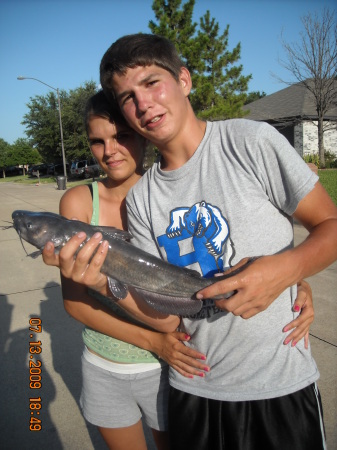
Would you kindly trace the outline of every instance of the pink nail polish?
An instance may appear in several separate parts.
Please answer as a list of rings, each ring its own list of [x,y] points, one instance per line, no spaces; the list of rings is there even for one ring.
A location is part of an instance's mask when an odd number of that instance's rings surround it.
[[[298,312],[300,311],[300,307],[297,305],[295,305],[294,308],[295,311]]]
[[[203,373],[199,373],[198,375],[203,378],[204,376],[205,378],[205,374]]]

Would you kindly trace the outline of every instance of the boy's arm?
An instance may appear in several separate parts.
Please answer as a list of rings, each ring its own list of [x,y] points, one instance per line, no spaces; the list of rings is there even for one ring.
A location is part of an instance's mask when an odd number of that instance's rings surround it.
[[[226,310],[244,318],[249,318],[264,310],[287,288],[295,284],[302,279],[313,275],[328,266],[337,259],[337,208],[319,182],[317,182],[313,190],[300,201],[293,216],[309,231],[309,235],[304,242],[294,248],[275,255],[262,257],[258,259],[239,274],[226,280],[220,281],[200,291],[197,295],[199,299],[220,296],[234,290],[238,292],[229,299],[216,301],[218,308]]]

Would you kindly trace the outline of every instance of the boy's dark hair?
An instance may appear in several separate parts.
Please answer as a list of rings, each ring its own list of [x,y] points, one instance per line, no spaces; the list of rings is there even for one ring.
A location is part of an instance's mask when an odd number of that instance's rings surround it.
[[[88,130],[89,121],[91,116],[98,116],[107,119],[111,122],[116,123],[122,125],[127,125],[126,121],[122,115],[118,106],[113,100],[108,100],[102,89],[95,94],[87,101],[84,113],[84,123],[87,134]]]
[[[127,69],[142,66],[156,65],[170,72],[176,81],[179,81],[179,77],[181,69],[184,65],[179,56],[173,43],[164,37],[156,35],[139,33],[139,34],[126,35],[113,43],[103,56],[100,66],[100,80],[103,90],[109,99],[113,97],[112,80],[115,73],[119,75],[126,73]]]

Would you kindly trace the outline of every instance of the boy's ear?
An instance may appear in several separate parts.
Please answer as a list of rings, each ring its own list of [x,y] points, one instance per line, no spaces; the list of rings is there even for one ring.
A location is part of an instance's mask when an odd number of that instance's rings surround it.
[[[179,76],[180,82],[180,83],[184,91],[186,96],[188,96],[190,93],[192,86],[191,76],[190,73],[187,68],[183,67],[182,66],[181,71]]]

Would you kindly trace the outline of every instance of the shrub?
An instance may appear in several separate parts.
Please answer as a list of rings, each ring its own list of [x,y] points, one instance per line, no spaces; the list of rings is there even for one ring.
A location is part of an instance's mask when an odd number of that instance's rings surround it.
[[[337,168],[337,159],[335,154],[330,152],[326,151],[324,155],[325,159],[325,168]],[[306,154],[303,156],[303,160],[307,163],[311,163],[315,164],[319,169],[320,167],[319,153],[315,153],[313,154]]]

